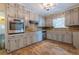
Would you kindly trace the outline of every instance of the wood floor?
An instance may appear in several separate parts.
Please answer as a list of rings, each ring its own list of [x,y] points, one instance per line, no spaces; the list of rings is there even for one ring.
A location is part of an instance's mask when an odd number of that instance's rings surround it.
[[[18,50],[11,53],[9,54],[14,55],[78,55],[79,53],[79,49],[74,48],[72,45],[68,44],[64,44],[60,42],[53,41],[49,40],[44,40],[44,41],[37,43],[34,44],[24,48]]]

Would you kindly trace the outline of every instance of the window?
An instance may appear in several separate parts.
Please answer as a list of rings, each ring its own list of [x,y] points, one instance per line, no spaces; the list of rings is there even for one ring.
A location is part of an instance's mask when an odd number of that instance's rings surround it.
[[[53,19],[53,27],[56,28],[66,28],[65,23],[65,19],[66,18],[63,17],[59,18]]]

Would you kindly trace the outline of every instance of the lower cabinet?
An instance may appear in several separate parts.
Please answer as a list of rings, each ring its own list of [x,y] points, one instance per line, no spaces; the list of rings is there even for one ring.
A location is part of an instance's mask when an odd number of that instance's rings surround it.
[[[28,32],[22,35],[15,35],[9,36],[7,41],[6,42],[7,45],[6,46],[7,52],[11,52],[18,49],[22,48],[34,43],[38,42],[42,40],[42,31],[37,31],[39,32]]]
[[[73,41],[73,36],[72,32],[65,32],[64,37],[63,35],[64,39],[63,37],[63,42],[70,43],[74,42]]]
[[[12,52],[13,51],[21,48],[24,47],[23,36],[24,35],[12,35],[14,36],[9,36],[9,37],[6,43],[7,43],[7,52]]]
[[[77,48],[79,48],[79,32],[73,32],[73,46]]]
[[[32,35],[31,37],[31,41],[32,43],[36,43],[37,42],[36,35]]]
[[[18,40],[13,39],[15,40],[10,39],[12,40],[8,40],[8,46],[7,51],[10,52],[15,50],[18,49],[18,42],[17,44]]]
[[[47,38],[53,40],[59,41],[67,43],[72,43],[72,33],[67,31],[47,31]]]
[[[27,38],[27,45],[30,45],[32,40],[30,39],[32,39],[28,34],[26,40]]]
[[[24,44],[23,39],[19,39],[19,48],[25,47],[24,46]]]
[[[24,37],[23,41],[23,45],[24,47],[28,45],[27,43],[27,39],[26,38],[28,37]]]

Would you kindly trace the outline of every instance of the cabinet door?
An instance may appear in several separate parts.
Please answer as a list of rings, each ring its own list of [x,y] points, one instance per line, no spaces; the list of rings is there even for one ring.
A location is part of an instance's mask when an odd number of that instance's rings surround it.
[[[57,35],[56,37],[56,35],[57,34],[53,32],[52,40],[56,40]]]
[[[34,20],[34,15],[31,11],[30,14],[30,20]]]
[[[79,32],[73,32],[73,45],[77,48],[79,48]]]
[[[15,40],[11,40],[9,41],[10,43],[9,47],[10,45],[10,52],[16,50],[16,45]]]
[[[57,40],[62,42],[62,34],[58,34],[57,38],[58,36],[58,39]]]
[[[7,40],[6,43],[7,45],[6,46],[7,52],[10,52],[10,40]]]
[[[1,12],[3,10],[5,10],[5,5],[7,4],[1,3],[0,4],[0,8]]]
[[[12,3],[13,4],[7,4],[7,15],[11,17],[16,17],[16,11],[17,13],[16,8],[16,4]]]
[[[44,27],[45,25],[45,21],[43,17],[39,17],[38,22],[39,22],[38,26],[40,27]]]
[[[30,15],[29,11],[26,11],[24,16],[25,20],[25,26],[29,26],[29,21],[30,17],[29,19]]]
[[[23,39],[19,39],[19,48],[22,48],[24,45],[23,46],[24,42],[23,44]]]
[[[70,11],[71,20],[70,18],[70,26],[73,26],[74,24],[74,10],[72,8]]]
[[[47,39],[52,39],[51,36],[52,38],[51,34],[52,33],[48,31],[47,34]]]
[[[74,10],[73,8],[73,17],[72,15],[73,19],[74,25],[79,25],[79,8],[75,8]]]
[[[45,23],[46,27],[48,27],[52,26],[52,19],[51,18],[47,18],[46,21],[46,25]]]
[[[18,4],[17,5],[17,17],[19,18],[23,18],[24,16],[24,7]]]
[[[65,32],[64,35],[63,42],[70,43],[72,43],[72,33],[70,32]]]
[[[15,40],[16,48],[14,49],[19,49],[19,39],[17,39]]]
[[[31,43],[32,37],[31,39],[30,33],[26,33],[27,39],[26,37],[27,43],[27,45],[30,45]]]
[[[30,41],[31,39],[31,44],[34,43],[38,42],[36,41],[36,37],[35,32],[32,36],[31,34],[31,38]]]
[[[70,19],[71,19],[70,15],[70,11],[71,10],[65,12],[65,20],[66,18],[65,22],[66,26],[69,26],[71,21]]]
[[[24,47],[27,46],[27,38],[26,36],[23,40],[23,42],[24,44],[23,43]]]

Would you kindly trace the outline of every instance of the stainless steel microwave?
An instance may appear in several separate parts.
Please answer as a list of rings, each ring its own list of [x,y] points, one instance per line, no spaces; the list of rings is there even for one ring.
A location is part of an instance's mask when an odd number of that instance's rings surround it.
[[[23,33],[24,31],[24,21],[22,20],[14,19],[14,21],[10,21],[9,24],[9,34],[14,34]]]

